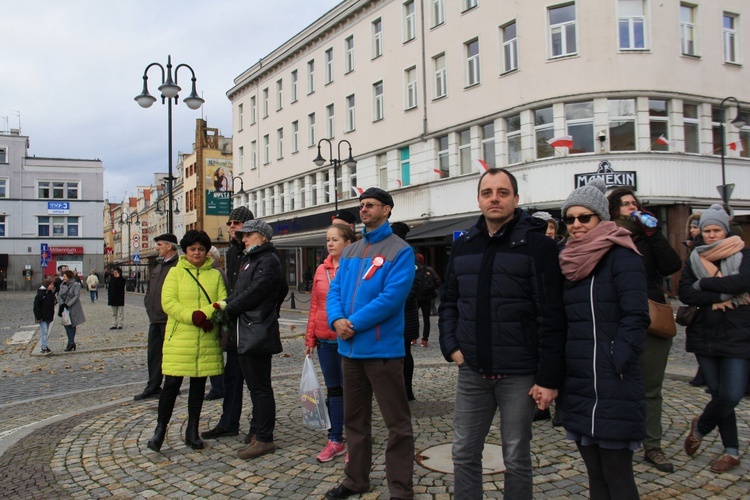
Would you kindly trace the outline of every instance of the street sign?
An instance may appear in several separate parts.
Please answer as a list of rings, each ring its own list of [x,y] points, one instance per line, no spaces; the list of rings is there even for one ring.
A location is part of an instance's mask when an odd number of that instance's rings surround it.
[[[717,186],[717,190],[719,194],[723,201],[724,200],[729,201],[733,192],[735,185],[736,184],[733,183],[729,184],[721,185]],[[724,193],[726,189],[726,195],[725,197]]]
[[[467,232],[468,231],[454,231],[453,234],[453,241],[454,241],[458,240],[461,236]]]
[[[134,254],[132,260],[134,262],[140,262],[141,260],[140,254]]]
[[[40,263],[40,267],[43,268],[47,268],[48,266],[48,261],[42,260]]]

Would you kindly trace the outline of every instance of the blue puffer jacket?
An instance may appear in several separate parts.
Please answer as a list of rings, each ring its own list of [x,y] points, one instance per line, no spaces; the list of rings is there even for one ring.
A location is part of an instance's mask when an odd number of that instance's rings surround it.
[[[338,339],[338,352],[343,356],[356,359],[379,358],[400,358],[405,356],[404,339],[404,305],[413,283],[415,270],[413,250],[406,242],[392,233],[390,226],[387,222],[372,231],[363,230],[363,239],[345,248],[341,258],[339,270],[329,288],[326,305],[329,326],[334,330],[333,324],[337,319],[346,318],[353,324],[355,334],[350,340]],[[374,260],[383,263],[379,266],[372,265]]]
[[[561,399],[565,415],[564,426],[569,431],[606,440],[639,441],[645,437],[645,395],[639,355],[643,350],[647,328],[650,322],[648,311],[646,277],[641,256],[629,249],[615,245],[601,260],[591,275],[577,282],[567,282],[563,293],[568,322],[566,349],[566,374]]]
[[[468,366],[482,375],[523,375],[536,374],[536,384],[553,390],[561,385],[564,369],[563,349],[565,320],[562,299],[563,277],[560,270],[557,245],[545,235],[546,223],[516,208],[513,219],[490,238],[483,215],[469,232],[454,242],[446,272],[439,313],[440,346],[445,359],[451,362],[451,354],[460,349]]]

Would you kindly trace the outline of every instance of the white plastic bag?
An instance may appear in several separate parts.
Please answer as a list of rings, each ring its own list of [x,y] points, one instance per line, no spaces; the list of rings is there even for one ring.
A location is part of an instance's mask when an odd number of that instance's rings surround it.
[[[61,317],[61,323],[63,326],[67,326],[71,325],[70,313],[69,312],[67,308],[63,310]]]
[[[326,430],[330,428],[330,420],[324,396],[316,374],[311,356],[307,355],[305,358],[299,390],[303,417],[303,424],[307,427],[316,430]]]

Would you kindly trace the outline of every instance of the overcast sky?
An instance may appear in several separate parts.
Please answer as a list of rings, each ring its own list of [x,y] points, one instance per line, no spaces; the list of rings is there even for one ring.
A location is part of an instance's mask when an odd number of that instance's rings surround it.
[[[341,0],[128,0],[112,1],[90,0],[0,0],[2,23],[0,31],[0,131],[19,127],[30,140],[29,156],[103,160],[104,170],[104,197],[118,203],[126,195],[134,195],[136,185],[153,185],[153,173],[167,171],[167,107],[158,100],[151,108],[143,109],[133,99],[142,91],[142,76],[147,65],[155,61],[165,66],[171,53],[173,65],[185,62],[196,71],[198,91],[206,101],[202,110],[191,111],[182,101],[173,108],[173,163],[178,151],[191,152],[196,120],[203,115],[210,127],[219,129],[222,135],[232,136],[231,104],[225,95],[239,74],[338,4]],[[190,71],[181,68],[178,78],[182,98],[190,95]],[[159,99],[160,69],[149,70],[149,92]]]

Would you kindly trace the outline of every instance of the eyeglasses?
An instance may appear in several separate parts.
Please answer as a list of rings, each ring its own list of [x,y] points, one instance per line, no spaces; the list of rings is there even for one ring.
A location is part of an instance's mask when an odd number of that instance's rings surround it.
[[[593,214],[582,214],[578,216],[567,216],[563,218],[563,222],[567,225],[573,225],[577,219],[581,224],[586,224],[590,222],[592,217],[596,217],[596,214]]]
[[[637,208],[638,207],[638,203],[635,201],[621,201],[620,204],[621,208],[622,207],[632,206]]]
[[[235,220],[231,220],[226,223],[227,226],[236,225],[243,225],[243,222],[241,221]]]
[[[370,210],[374,207],[378,206],[379,207],[386,206],[383,204],[376,204],[369,202],[368,203],[364,203],[360,204],[359,208],[360,210],[364,210],[365,209]]]

